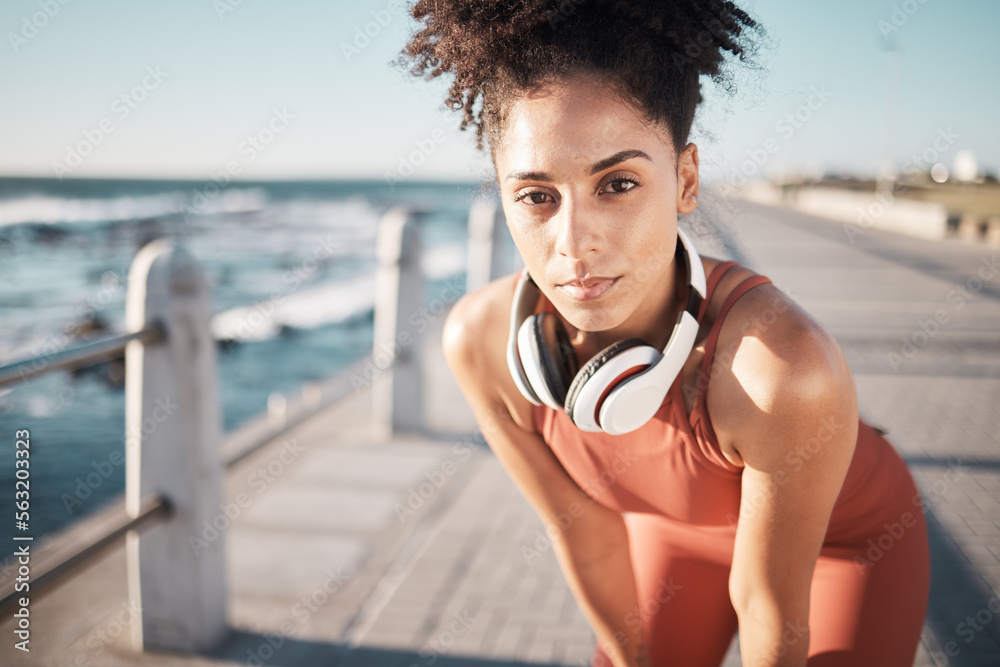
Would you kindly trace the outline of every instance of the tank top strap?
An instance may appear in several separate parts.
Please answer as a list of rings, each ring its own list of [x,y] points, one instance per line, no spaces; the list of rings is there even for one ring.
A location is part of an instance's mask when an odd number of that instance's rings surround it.
[[[706,342],[705,352],[701,368],[701,377],[708,377],[709,371],[720,331],[725,317],[729,310],[740,297],[752,288],[762,284],[771,283],[770,278],[758,274],[746,278],[731,291],[722,305],[718,315],[714,321]],[[699,393],[704,393],[707,383],[698,381]]]
[[[729,260],[717,264],[713,269],[709,276],[706,286],[706,294],[704,299],[702,299],[697,317],[699,324],[703,319],[715,289],[728,270],[733,267],[739,265],[737,261]]]

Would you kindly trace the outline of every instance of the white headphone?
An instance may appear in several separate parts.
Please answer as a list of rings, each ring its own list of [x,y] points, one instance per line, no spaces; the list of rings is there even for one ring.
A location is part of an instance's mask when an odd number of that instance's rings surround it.
[[[706,292],[706,280],[701,259],[685,233],[678,228],[679,243],[675,258],[684,254],[687,283],[690,293],[686,308],[681,313],[662,353],[639,338],[632,338],[615,343],[600,352],[578,370],[575,352],[563,325],[553,312],[534,313],[541,291],[525,269],[518,283],[512,303],[506,361],[516,385],[525,398],[536,405],[545,404],[557,410],[564,409],[574,424],[582,430],[620,435],[638,429],[655,415],[693,348],[699,327],[697,316]]]

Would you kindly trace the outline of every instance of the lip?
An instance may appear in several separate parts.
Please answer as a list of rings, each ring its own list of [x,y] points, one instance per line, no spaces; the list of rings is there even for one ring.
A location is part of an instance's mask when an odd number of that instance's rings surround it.
[[[611,289],[620,277],[612,278],[598,278],[576,283],[568,283],[557,285],[558,289],[572,299],[578,301],[587,301],[596,299],[600,297]]]

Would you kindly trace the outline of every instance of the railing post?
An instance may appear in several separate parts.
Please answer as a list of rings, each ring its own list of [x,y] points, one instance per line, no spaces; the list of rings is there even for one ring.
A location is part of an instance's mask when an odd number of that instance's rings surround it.
[[[204,274],[194,259],[167,239],[158,239],[140,249],[130,268],[126,306],[126,327],[135,332],[158,319],[166,329],[167,341],[151,347],[132,340],[126,348],[126,508],[130,516],[137,515],[141,498],[150,493],[163,494],[175,509],[169,520],[141,534],[131,530],[126,539],[129,593],[133,608],[141,609],[138,621],[132,623],[134,647],[139,651],[152,648],[188,652],[208,651],[227,635],[224,532],[227,527],[218,521],[223,505],[223,467],[220,451],[222,425],[217,380],[216,348],[210,333],[211,301]]]
[[[986,243],[995,247],[1000,247],[1000,216],[992,216],[987,220]]]
[[[470,209],[468,224],[469,240],[466,291],[471,292],[484,286],[510,269],[512,263],[506,240],[508,234],[502,208],[494,201],[480,199],[474,202]]]
[[[958,231],[959,238],[966,241],[975,242],[980,240],[980,221],[978,216],[972,213],[963,213],[960,219]]]
[[[424,301],[424,281],[420,266],[421,248],[417,212],[403,207],[396,207],[387,212],[379,223],[377,243],[377,260],[373,360],[380,371],[372,382],[373,412],[376,432],[381,437],[390,437],[395,431],[419,431],[425,424],[422,376],[422,332],[410,324],[410,317],[418,313]]]

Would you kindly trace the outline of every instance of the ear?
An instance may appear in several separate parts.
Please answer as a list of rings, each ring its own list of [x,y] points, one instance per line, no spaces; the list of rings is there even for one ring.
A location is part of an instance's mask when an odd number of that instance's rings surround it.
[[[697,206],[697,198],[699,191],[699,161],[696,143],[689,143],[678,156],[677,183],[677,212],[686,214],[692,212]]]

